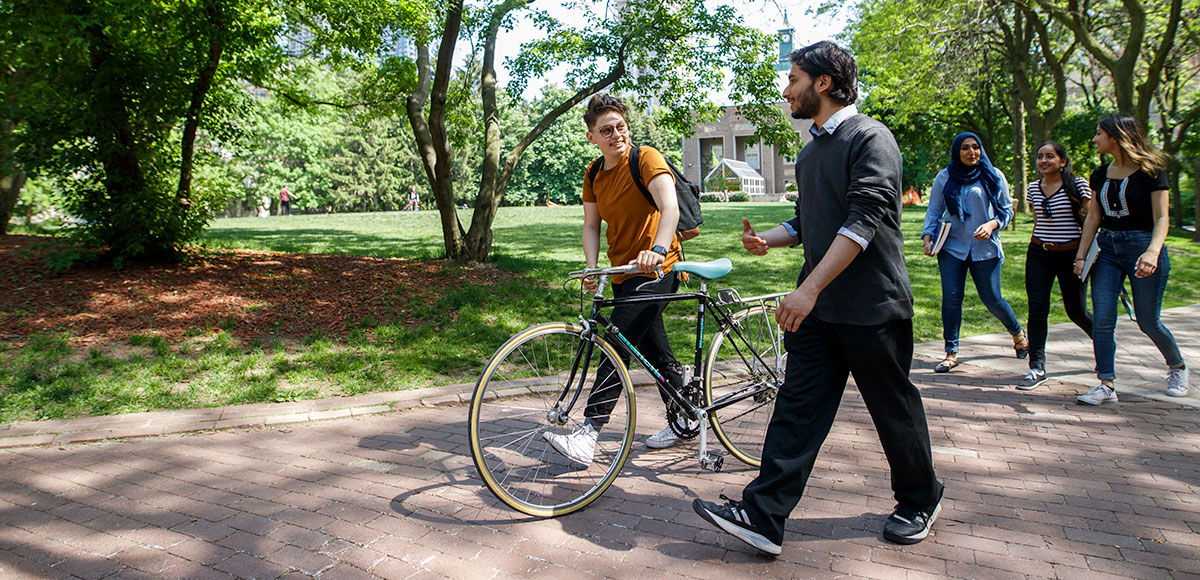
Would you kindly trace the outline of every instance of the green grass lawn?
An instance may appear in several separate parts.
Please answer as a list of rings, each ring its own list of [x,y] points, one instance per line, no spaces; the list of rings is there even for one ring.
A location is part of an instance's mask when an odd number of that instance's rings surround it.
[[[437,212],[414,213],[356,214],[263,219],[251,218],[220,220],[209,230],[204,242],[209,246],[297,252],[345,253],[381,257],[435,258],[443,252]],[[774,249],[765,257],[750,256],[740,248],[741,218],[746,216],[757,229],[764,229],[792,217],[792,205],[782,203],[704,204],[705,222],[698,237],[685,243],[685,251],[689,260],[710,260],[728,256],[735,264],[732,273],[716,283],[720,287],[733,287],[748,295],[793,289],[802,261],[802,249]],[[583,267],[580,233],[582,207],[500,208],[494,228],[493,256],[501,268],[517,271],[552,285],[559,285],[567,272]],[[903,218],[906,260],[915,299],[915,337],[918,342],[937,340],[941,337],[940,308],[940,281],[935,258],[922,255],[919,235],[925,207],[919,206],[906,209]],[[1164,308],[1200,302],[1200,246],[1190,241],[1190,232],[1174,230],[1168,240],[1173,265]],[[1027,314],[1024,281],[1025,253],[1033,223],[1031,216],[1018,215],[1015,229],[1001,232],[1006,256],[1002,279],[1003,294],[1024,324]],[[1003,331],[1003,326],[988,313],[969,284],[964,305],[963,336]],[[1058,299],[1051,310],[1051,323],[1068,321]],[[671,312],[682,315],[686,309],[676,305]],[[460,219],[468,224],[469,212],[461,212]]]
[[[68,332],[34,337],[22,348],[0,343],[0,422],[299,399],[473,381],[488,357],[514,332],[536,322],[575,319],[582,309],[579,299],[561,289],[566,273],[583,267],[580,243],[581,207],[501,208],[495,221],[493,255],[499,268],[522,273],[526,277],[491,289],[466,288],[446,290],[421,318],[427,322],[412,328],[400,324],[365,322],[348,336],[238,341],[221,328],[197,329],[195,335],[173,344],[157,336],[135,336],[125,344],[74,352],[68,345]],[[437,212],[348,214],[217,220],[201,241],[208,248],[240,248],[295,252],[340,253],[379,257],[438,258],[442,253],[442,236]],[[701,236],[684,244],[688,259],[704,261],[728,256],[735,269],[714,287],[735,287],[745,296],[793,289],[802,260],[802,249],[774,250],[765,257],[750,256],[740,248],[741,217],[763,230],[791,217],[792,205],[779,203],[706,204]],[[916,341],[940,340],[940,288],[935,259],[921,255],[919,233],[924,207],[904,212],[906,260],[916,299]],[[1188,232],[1176,232],[1168,241],[1173,265],[1165,307],[1200,302],[1200,255]],[[1024,323],[1027,313],[1023,281],[1024,255],[1033,219],[1020,215],[1016,230],[1002,233],[1007,257],[1003,272],[1004,295]],[[694,308],[679,302],[668,309],[668,325],[678,357],[689,361]],[[963,336],[1003,331],[970,290],[964,306]],[[1055,302],[1051,322],[1067,321],[1060,302]],[[469,211],[459,215],[468,224]]]

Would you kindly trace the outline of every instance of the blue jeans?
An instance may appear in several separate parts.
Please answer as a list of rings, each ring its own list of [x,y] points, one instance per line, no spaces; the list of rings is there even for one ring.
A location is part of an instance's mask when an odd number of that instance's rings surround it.
[[[1000,279],[1002,259],[998,257],[982,261],[958,260],[945,251],[937,255],[941,280],[942,296],[941,309],[946,353],[957,353],[959,349],[959,340],[966,275],[969,271],[977,291],[981,300],[990,313],[1000,321],[1011,335],[1016,335],[1022,332],[1022,328],[1010,305],[1002,297]]]
[[[1124,279],[1129,278],[1135,313],[1140,330],[1150,338],[1162,354],[1169,368],[1184,365],[1182,355],[1174,337],[1161,321],[1161,308],[1170,270],[1170,262],[1165,246],[1160,251],[1156,270],[1152,275],[1142,278],[1135,277],[1137,259],[1148,249],[1153,234],[1149,231],[1105,231],[1099,233],[1100,252],[1090,272],[1094,317],[1093,342],[1097,375],[1102,381],[1115,379],[1115,335],[1119,296]]]

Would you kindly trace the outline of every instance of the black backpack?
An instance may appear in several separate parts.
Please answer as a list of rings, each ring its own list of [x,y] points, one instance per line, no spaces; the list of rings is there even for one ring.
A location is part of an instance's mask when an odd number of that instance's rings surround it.
[[[688,240],[699,235],[699,227],[703,222],[700,205],[700,190],[699,186],[687,180],[679,169],[664,157],[667,164],[674,178],[679,210],[679,218],[677,226],[677,236],[682,241]],[[644,182],[640,172],[639,159],[639,149],[636,145],[630,149],[629,160],[629,167],[634,181],[640,191],[654,209],[658,210],[652,196]],[[588,172],[588,182],[592,184],[603,166],[603,156],[596,159],[591,165]]]

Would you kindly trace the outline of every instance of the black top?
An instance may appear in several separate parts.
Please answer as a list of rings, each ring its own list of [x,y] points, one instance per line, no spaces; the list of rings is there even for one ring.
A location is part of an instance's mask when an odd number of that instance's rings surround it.
[[[858,114],[843,121],[832,134],[817,136],[800,151],[795,167],[797,186],[796,217],[788,222],[799,235],[803,246],[805,263],[798,278],[801,283],[825,255],[841,229],[845,228],[867,246],[819,295],[811,315],[824,322],[857,325],[876,325],[913,316],[913,298],[903,252],[903,239],[900,228],[902,209],[900,190],[902,167],[901,155],[892,133],[880,121]]]
[[[1154,218],[1150,194],[1155,191],[1165,190],[1169,188],[1166,171],[1159,171],[1157,176],[1152,176],[1140,169],[1125,179],[1106,179],[1108,166],[1112,163],[1105,163],[1091,173],[1090,186],[1103,211],[1101,226],[1105,230],[1120,231],[1153,230]]]

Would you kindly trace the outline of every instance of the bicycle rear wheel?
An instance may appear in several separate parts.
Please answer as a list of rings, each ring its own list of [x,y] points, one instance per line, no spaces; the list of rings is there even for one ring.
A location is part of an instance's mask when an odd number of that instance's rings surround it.
[[[735,401],[710,413],[710,421],[715,435],[732,455],[751,466],[759,466],[766,432],[779,388],[783,382],[786,353],[783,348],[782,333],[775,320],[775,308],[771,306],[755,306],[736,312],[729,323],[715,335],[708,353],[705,372],[705,400],[708,407],[729,401]]]
[[[631,380],[614,347],[598,336],[585,370],[580,362],[573,383],[568,385],[577,356],[586,344],[580,325],[553,322],[532,327],[513,336],[493,356],[479,379],[471,402],[469,420],[469,441],[474,462],[488,489],[505,504],[521,512],[539,517],[553,517],[577,511],[599,497],[614,481],[628,457],[633,441],[636,412]],[[592,462],[586,467],[563,456],[550,445],[544,434],[570,434],[583,425],[585,409],[602,362],[610,370],[611,386],[603,390],[598,398],[616,403],[599,433]],[[586,383],[581,388],[579,374],[584,373]]]

